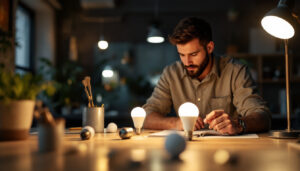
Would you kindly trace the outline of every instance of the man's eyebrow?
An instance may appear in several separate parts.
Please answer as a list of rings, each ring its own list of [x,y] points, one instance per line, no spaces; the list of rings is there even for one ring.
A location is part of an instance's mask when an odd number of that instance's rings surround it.
[[[177,52],[179,55],[185,55],[183,53]]]
[[[188,55],[192,55],[191,54],[200,52],[202,50],[198,50],[190,53],[188,53]]]
[[[197,50],[195,51],[187,54],[187,55],[191,55],[191,54],[200,52],[202,50]],[[177,53],[180,55],[186,55],[184,54],[180,52]]]

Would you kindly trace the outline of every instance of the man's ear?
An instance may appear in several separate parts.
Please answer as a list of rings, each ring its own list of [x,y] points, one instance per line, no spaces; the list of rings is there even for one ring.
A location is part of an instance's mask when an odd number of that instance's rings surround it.
[[[211,54],[213,52],[214,48],[214,43],[215,42],[211,41],[207,44],[206,48],[208,53]]]

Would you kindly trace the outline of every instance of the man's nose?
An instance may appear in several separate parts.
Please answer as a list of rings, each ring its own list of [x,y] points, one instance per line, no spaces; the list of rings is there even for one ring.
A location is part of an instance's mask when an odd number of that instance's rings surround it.
[[[188,65],[192,64],[192,62],[191,57],[187,56],[186,59],[185,63],[186,61],[186,65]]]

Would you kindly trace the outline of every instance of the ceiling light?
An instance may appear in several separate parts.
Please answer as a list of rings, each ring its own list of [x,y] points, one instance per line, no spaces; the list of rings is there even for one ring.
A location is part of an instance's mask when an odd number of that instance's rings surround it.
[[[151,26],[149,29],[149,33],[147,38],[147,42],[152,43],[160,43],[164,42],[165,39],[164,38],[162,35],[161,31],[156,27],[155,26]]]
[[[104,50],[108,48],[108,43],[104,38],[103,36],[100,36],[100,38],[98,42],[98,45],[99,49]]]

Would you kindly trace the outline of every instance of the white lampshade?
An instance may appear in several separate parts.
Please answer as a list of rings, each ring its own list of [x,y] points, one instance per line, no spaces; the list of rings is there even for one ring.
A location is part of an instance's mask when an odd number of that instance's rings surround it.
[[[277,7],[271,10],[265,15],[261,21],[261,24],[264,30],[273,36],[277,38],[284,39],[289,39],[293,37],[295,33],[295,31],[293,25],[295,21],[295,20],[292,15],[291,8],[288,6],[293,6],[290,1],[279,1],[279,3]]]

